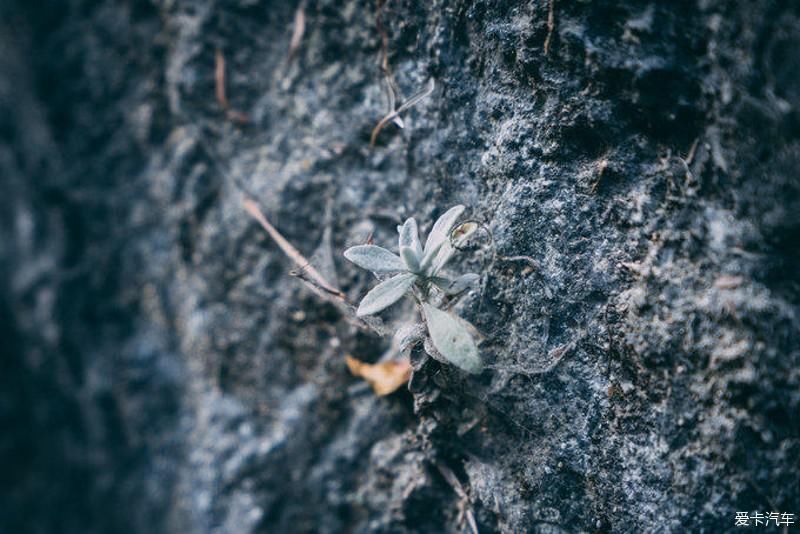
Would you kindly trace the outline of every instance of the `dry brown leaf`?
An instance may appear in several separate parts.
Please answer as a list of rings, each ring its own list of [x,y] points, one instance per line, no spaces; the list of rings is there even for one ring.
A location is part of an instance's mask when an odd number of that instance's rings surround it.
[[[349,355],[346,355],[346,362],[349,369],[353,375],[364,378],[371,386],[377,396],[384,396],[394,392],[409,381],[412,368],[409,361],[388,361],[375,364],[369,364],[361,361]]]

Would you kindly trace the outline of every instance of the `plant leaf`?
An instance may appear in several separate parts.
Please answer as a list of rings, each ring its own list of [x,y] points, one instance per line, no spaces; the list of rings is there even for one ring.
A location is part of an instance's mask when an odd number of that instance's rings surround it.
[[[376,273],[383,273],[405,271],[406,267],[402,260],[395,254],[381,247],[373,245],[359,245],[347,249],[344,253],[345,258],[358,266]]]
[[[417,223],[413,218],[408,218],[402,226],[398,227],[399,235],[399,243],[400,255],[409,271],[418,273],[420,269],[420,262],[422,255],[422,248],[419,241]]]
[[[446,264],[457,250],[454,246],[460,246],[477,230],[478,225],[474,223],[468,222],[457,227],[447,236],[447,240],[443,243],[439,251],[428,267],[427,271],[430,276],[435,276]]]
[[[435,256],[427,268],[427,273],[431,276],[435,276],[444,266],[450,259],[456,250],[448,240],[443,243]]]
[[[443,276],[436,276],[434,277],[430,277],[429,280],[447,294],[450,285],[455,281]]]
[[[478,274],[474,273],[466,273],[452,280],[444,277],[440,277],[436,276],[431,279],[433,283],[443,290],[447,295],[454,295],[460,293],[476,282],[480,278]]]
[[[424,302],[422,306],[425,319],[432,342],[437,351],[452,364],[470,373],[479,373],[483,367],[475,342],[465,327],[461,324],[461,320],[450,314],[434,307]]]
[[[436,221],[427,238],[423,252],[423,258],[421,262],[421,268],[424,270],[431,265],[445,243],[449,243],[449,234],[458,218],[463,212],[465,208],[463,205],[458,205],[451,208],[446,212]]]
[[[422,247],[420,243],[417,224],[414,218],[408,218],[405,222],[399,229],[400,234],[399,243],[399,247],[408,247],[412,249],[418,259],[422,259]]]
[[[405,246],[400,246],[400,255],[402,259],[407,270],[411,272],[416,273],[420,272],[420,268],[419,259],[411,247]]]
[[[412,273],[402,273],[382,282],[366,294],[360,304],[356,314],[359,317],[376,313],[395,303],[402,297],[415,281],[416,275]]]
[[[425,243],[424,252],[426,255],[432,250],[437,247],[446,240],[457,219],[463,212],[465,208],[463,205],[456,205],[440,216],[434,224]]]

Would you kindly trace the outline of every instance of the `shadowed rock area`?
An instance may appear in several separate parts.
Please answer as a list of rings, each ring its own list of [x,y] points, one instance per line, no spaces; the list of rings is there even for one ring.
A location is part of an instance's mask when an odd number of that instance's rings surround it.
[[[0,531],[17,533],[198,532],[485,532],[717,532],[733,530],[736,511],[793,513],[800,523],[800,54],[800,5],[787,1],[507,1],[314,0],[8,1],[0,3],[0,398]],[[480,272],[481,280],[454,308],[481,333],[482,374],[470,375],[417,354],[411,386],[381,399],[347,370],[345,354],[376,363],[391,341],[364,331],[288,272],[296,267],[241,206],[244,198],[255,200],[275,227],[354,303],[374,284],[374,277],[344,260],[342,250],[368,240],[392,248],[400,222],[414,215],[424,235],[447,207],[462,203],[484,239],[452,260],[453,272]],[[434,80],[435,91],[403,114],[404,129],[388,123],[370,148],[371,130],[388,111],[384,57],[402,102]],[[409,301],[380,315],[392,327],[414,318]],[[225,103],[219,94],[217,54],[224,59]],[[305,31],[290,55],[299,8]]]

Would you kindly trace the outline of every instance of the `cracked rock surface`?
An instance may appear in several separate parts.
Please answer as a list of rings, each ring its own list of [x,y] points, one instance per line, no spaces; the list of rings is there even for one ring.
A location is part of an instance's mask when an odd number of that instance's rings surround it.
[[[319,0],[296,1],[212,0],[0,2],[0,356],[4,364],[0,379],[0,532],[469,532],[473,520],[480,532],[719,532],[733,529],[735,511],[800,513],[800,279],[800,8],[789,1],[693,0],[682,2]],[[461,202],[486,239],[452,260],[453,272],[480,272],[480,283],[455,306],[478,329],[485,371],[473,377],[428,358],[414,373],[410,388],[379,399],[346,369],[344,354],[375,363],[390,341],[360,330],[288,272],[295,267],[241,206],[251,197],[284,236],[355,303],[373,284],[372,276],[343,260],[342,250],[367,240],[392,248],[398,223],[413,215],[426,233],[437,216]],[[434,92],[403,114],[404,129],[389,123],[369,148],[371,129],[389,111],[381,62],[385,55],[402,102],[434,80]],[[227,113],[215,95],[216,51],[224,58]],[[381,315],[396,327],[415,316],[407,302]],[[299,7],[306,29],[291,59],[288,53]]]

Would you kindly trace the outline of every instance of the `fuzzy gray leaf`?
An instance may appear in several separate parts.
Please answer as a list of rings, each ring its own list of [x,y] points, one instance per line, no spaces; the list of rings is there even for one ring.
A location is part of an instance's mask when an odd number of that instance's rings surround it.
[[[440,217],[435,223],[426,241],[423,253],[423,258],[421,262],[421,267],[425,269],[430,266],[439,253],[441,248],[445,243],[449,243],[449,235],[456,221],[465,209],[463,205],[458,205],[451,208]]]
[[[411,247],[405,246],[400,246],[400,255],[408,271],[415,273],[419,273],[420,271],[419,257],[415,253]]]
[[[435,276],[445,265],[453,255],[456,250],[447,239],[441,246],[438,251],[438,252],[427,267],[426,272],[431,276]]]
[[[399,239],[399,247],[407,247],[411,248],[418,258],[422,259],[422,247],[420,243],[418,232],[418,227],[415,219],[409,217],[399,229],[400,236]]]
[[[416,275],[409,273],[402,273],[387,280],[379,284],[365,295],[356,313],[359,317],[376,313],[384,309],[398,301],[409,289],[416,279]]]
[[[362,245],[349,248],[344,253],[345,258],[358,266],[376,273],[385,273],[402,271],[406,270],[405,264],[397,255],[381,247],[372,245]]]
[[[474,340],[460,320],[452,315],[436,308],[426,303],[422,303],[423,312],[432,342],[437,351],[452,364],[470,373],[479,373],[482,368],[482,363]]]
[[[403,225],[398,228],[399,234],[399,243],[400,255],[404,262],[408,270],[415,273],[419,272],[422,253],[422,248],[419,240],[417,224],[413,218],[408,218]]]
[[[430,276],[435,276],[446,264],[457,250],[455,246],[463,245],[466,241],[478,228],[477,224],[469,222],[461,225],[452,231],[452,236],[448,235],[446,240],[442,245],[435,257],[430,263],[427,270]]]
[[[430,336],[425,336],[425,339],[423,341],[423,349],[426,354],[438,361],[449,365],[450,363],[447,359],[443,357],[439,351],[434,347]]]

